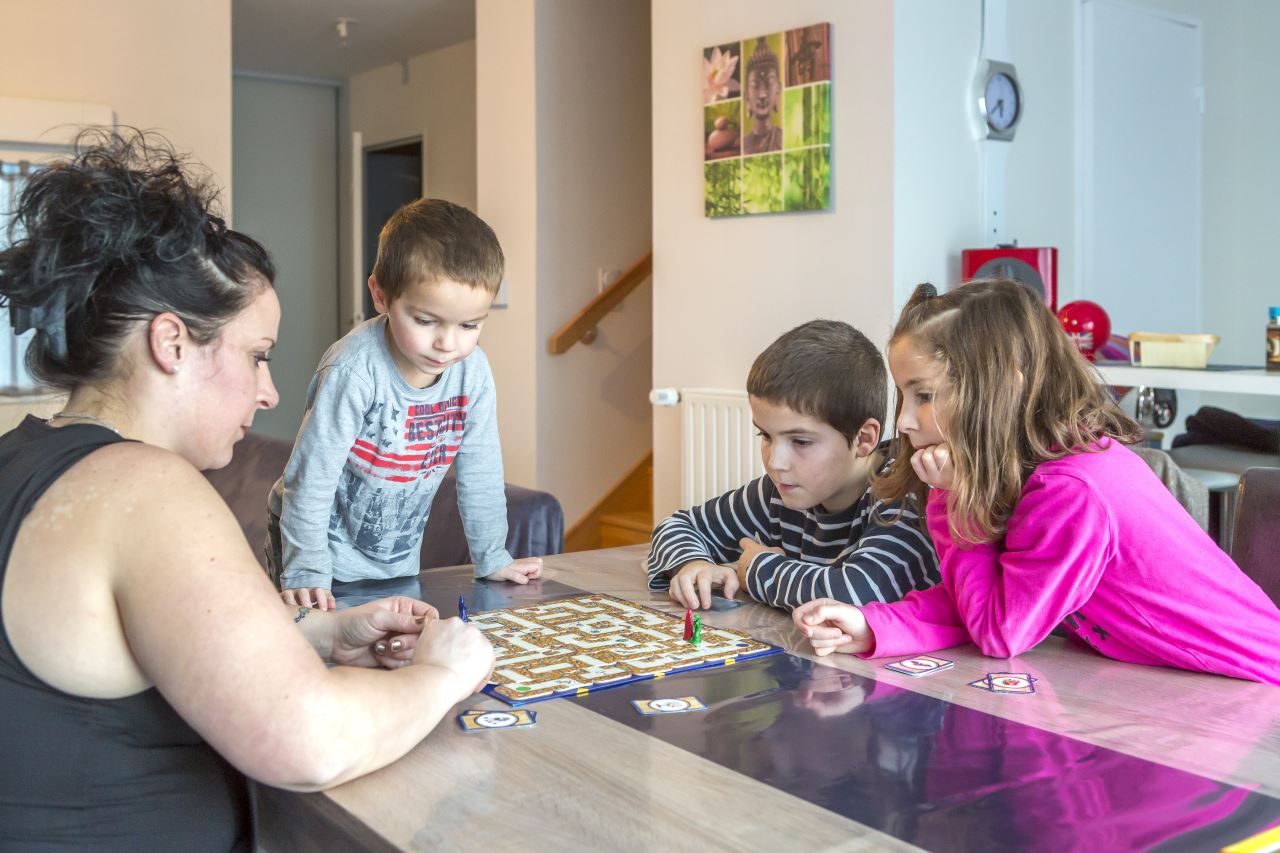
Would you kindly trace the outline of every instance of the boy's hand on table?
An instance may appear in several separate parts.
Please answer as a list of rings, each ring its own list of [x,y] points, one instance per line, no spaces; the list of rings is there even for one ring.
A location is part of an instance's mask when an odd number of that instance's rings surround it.
[[[865,617],[858,607],[828,598],[812,600],[795,609],[792,614],[793,623],[802,634],[809,639],[818,656],[825,656],[835,652],[854,654],[870,650],[874,644],[874,635]]]
[[[671,579],[669,594],[673,600],[689,609],[709,609],[711,605],[711,588],[715,585],[723,585],[722,596],[731,600],[741,586],[734,568],[697,560],[684,564]]]
[[[292,605],[309,607],[320,611],[331,611],[336,609],[336,602],[330,590],[323,588],[290,588],[282,591],[281,596],[285,603]]]
[[[740,585],[745,588],[747,584],[747,573],[754,558],[761,553],[767,553],[783,555],[782,549],[778,547],[768,547],[756,540],[745,536],[739,543],[742,553],[736,564],[735,572]]]
[[[438,611],[427,603],[405,596],[390,596],[336,613],[334,617],[335,625],[329,660],[339,665],[394,668],[406,665],[412,660],[419,636],[431,623],[439,619]]]
[[[487,580],[503,580],[525,585],[531,580],[540,578],[543,570],[543,561],[541,557],[530,557],[515,560],[497,572],[485,578]]]

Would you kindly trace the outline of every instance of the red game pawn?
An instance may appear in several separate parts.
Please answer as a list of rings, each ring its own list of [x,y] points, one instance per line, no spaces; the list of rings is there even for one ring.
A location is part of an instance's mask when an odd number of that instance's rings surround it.
[[[693,631],[692,610],[687,608],[684,623],[684,635],[683,639],[686,641],[690,641],[693,636]]]

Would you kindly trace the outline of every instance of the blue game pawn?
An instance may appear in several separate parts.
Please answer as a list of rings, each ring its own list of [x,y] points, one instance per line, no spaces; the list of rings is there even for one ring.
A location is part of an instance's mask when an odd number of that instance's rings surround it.
[[[463,595],[460,595],[458,602],[458,614],[460,619],[464,622],[468,622],[469,620],[466,603]]]

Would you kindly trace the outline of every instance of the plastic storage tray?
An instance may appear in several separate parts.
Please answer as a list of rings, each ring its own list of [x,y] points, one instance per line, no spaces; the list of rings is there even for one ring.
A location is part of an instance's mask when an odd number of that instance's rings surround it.
[[[1213,349],[1220,339],[1216,334],[1179,334],[1140,332],[1133,332],[1128,337],[1130,361],[1134,366],[1151,367],[1204,368]]]

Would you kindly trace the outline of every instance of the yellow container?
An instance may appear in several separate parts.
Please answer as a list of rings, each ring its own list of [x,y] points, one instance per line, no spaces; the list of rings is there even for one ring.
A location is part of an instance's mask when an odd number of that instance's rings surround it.
[[[1131,365],[1142,367],[1161,367],[1204,368],[1213,349],[1220,339],[1216,334],[1178,334],[1143,332],[1133,332],[1128,337]]]

